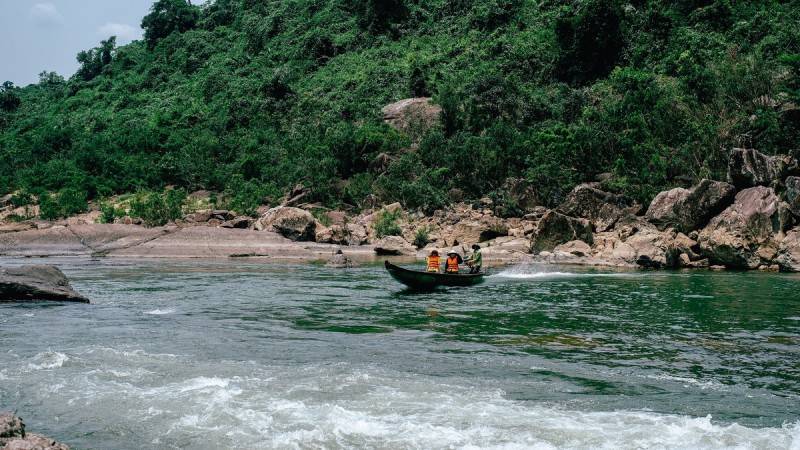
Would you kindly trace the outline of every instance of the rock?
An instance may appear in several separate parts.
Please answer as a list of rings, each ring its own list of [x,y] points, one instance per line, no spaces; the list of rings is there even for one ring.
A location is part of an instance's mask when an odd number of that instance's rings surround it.
[[[531,212],[523,216],[523,219],[528,220],[538,220],[542,217],[549,211],[546,207],[542,206],[537,206],[532,208]]]
[[[374,250],[377,255],[416,255],[416,249],[406,240],[399,236],[388,236],[379,240],[375,245]]]
[[[14,222],[0,225],[0,234],[5,233],[11,233],[29,230],[38,229],[35,223],[28,221],[23,222]]]
[[[184,219],[188,222],[203,223],[207,222],[212,218],[212,214],[211,210],[201,210],[185,216]]]
[[[292,207],[300,204],[303,199],[310,193],[310,190],[306,188],[303,184],[296,184],[292,190],[288,192],[281,203],[281,206],[286,207]]]
[[[551,250],[560,244],[575,240],[579,240],[589,243],[593,243],[592,227],[588,220],[571,217],[555,211],[550,211],[541,218],[533,235],[531,247],[531,252],[540,252],[543,250]]]
[[[575,187],[568,195],[564,202],[556,209],[564,215],[589,219],[594,226],[596,231],[600,232],[609,230],[622,217],[629,214],[634,214],[639,211],[640,206],[624,196],[613,194],[600,190],[588,183],[584,183]]]
[[[501,190],[515,206],[521,210],[523,214],[533,212],[534,208],[540,205],[540,201],[533,185],[526,180],[519,178],[507,178],[504,183]],[[504,216],[508,215],[501,211],[496,211],[499,215]]]
[[[730,267],[756,269],[760,264],[769,263],[778,251],[777,243],[788,225],[790,218],[787,204],[780,201],[772,188],[758,186],[741,191],[736,195],[734,203],[717,216],[699,233],[698,238],[702,251],[715,264],[723,264]]]
[[[350,258],[345,255],[340,250],[333,255],[325,265],[332,268],[351,268],[357,266]]]
[[[789,209],[795,217],[800,218],[800,177],[794,176],[786,177],[785,184],[786,190],[785,194]]]
[[[90,300],[73,290],[64,274],[57,267],[49,265],[33,265],[27,266],[0,269],[0,302],[33,301],[42,300],[63,301],[89,303]]]
[[[451,201],[455,203],[463,201],[465,196],[463,190],[458,188],[451,188],[448,192],[448,197]]]
[[[637,265],[647,268],[673,268],[681,265],[681,255],[685,255],[689,260],[700,257],[696,254],[697,243],[683,234],[672,231],[663,232],[651,227],[641,229],[624,241],[636,252],[635,261]]]
[[[236,216],[231,211],[225,210],[212,210],[211,213],[212,218],[218,219],[222,222],[224,222],[232,219]]]
[[[582,241],[578,240],[573,240],[555,247],[554,252],[559,252],[571,254],[575,256],[582,257],[591,255],[591,247],[586,243]]]
[[[768,156],[753,149],[742,149],[734,148],[731,152],[728,168],[728,181],[738,189],[743,189],[758,186],[770,186],[776,183],[781,183],[785,177],[791,173],[797,172],[798,164],[795,159],[787,155]]]
[[[25,426],[21,419],[10,413],[0,413],[0,439],[5,439],[19,437],[25,437]]]
[[[595,181],[601,183],[607,182],[613,179],[614,177],[612,173],[608,172],[603,172],[605,173],[600,173],[595,176]]]
[[[592,249],[592,253],[595,258],[602,260],[607,261],[613,265],[634,265],[637,257],[636,251],[630,245],[626,243],[615,233],[607,233],[594,234],[594,243]]]
[[[710,265],[708,268],[711,270],[717,271],[726,270],[726,266],[722,265]]]
[[[402,206],[399,202],[395,202],[395,203],[390,204],[383,207],[382,209],[387,212],[393,214],[402,211]]]
[[[491,216],[483,216],[478,219],[468,219],[459,221],[452,227],[448,233],[443,233],[444,239],[449,242],[457,242],[461,244],[473,244],[488,241],[499,237],[508,235],[508,229],[504,221],[498,218]]]
[[[299,241],[306,241],[313,240],[315,236],[316,220],[309,212],[298,208],[290,207],[277,207],[269,210],[256,222],[255,229],[260,230],[272,230],[292,240]]]
[[[787,232],[785,238],[781,241],[777,257],[775,258],[775,262],[779,265],[781,270],[789,272],[800,272],[800,226]]]
[[[360,224],[356,223],[349,223],[345,226],[347,233],[347,244],[352,246],[353,245],[361,245],[367,242],[369,237],[366,227]]]
[[[704,179],[697,185],[691,189],[677,188],[659,193],[652,201],[645,216],[649,221],[657,225],[659,229],[663,230],[670,227],[682,232],[687,233],[706,225],[710,219],[717,215],[733,201],[736,192],[734,186],[728,183],[721,182]]]
[[[330,222],[331,225],[345,225],[347,220],[347,216],[345,212],[341,211],[328,211],[324,214]]]
[[[438,124],[442,109],[441,107],[432,103],[430,98],[421,97],[419,98],[409,98],[387,105],[382,108],[383,118],[386,123],[399,131],[417,136],[421,136],[429,129]]]
[[[225,228],[244,229],[248,229],[252,224],[254,222],[253,219],[247,216],[239,216],[235,218],[222,223],[219,227]]]

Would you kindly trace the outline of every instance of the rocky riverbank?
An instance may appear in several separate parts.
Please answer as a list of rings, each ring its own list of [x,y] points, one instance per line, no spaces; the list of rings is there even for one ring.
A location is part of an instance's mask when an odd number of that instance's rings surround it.
[[[26,432],[26,427],[23,421],[18,417],[10,413],[0,413],[0,450],[69,450],[68,446],[46,437],[36,434]]]
[[[257,217],[242,216],[226,210],[199,209],[164,227],[146,228],[137,218],[123,217],[114,224],[96,224],[97,211],[59,222],[31,221],[8,223],[0,226],[0,254],[10,256],[188,257],[193,258],[246,257],[305,260],[325,260],[341,247],[350,258],[367,259],[389,255],[424,258],[432,249],[446,250],[455,247],[466,253],[473,243],[481,244],[487,263],[510,263],[524,260],[553,263],[655,268],[720,268],[800,271],[800,165],[790,156],[768,156],[751,149],[732,149],[727,181],[703,180],[691,188],[677,188],[659,193],[647,207],[623,196],[604,191],[599,181],[577,185],[560,206],[550,209],[536,204],[534,188],[516,180],[508,190],[524,212],[518,217],[504,217],[488,197],[472,204],[461,202],[428,215],[405,210],[397,203],[353,214],[343,211],[321,210],[302,204],[302,186],[289,194],[281,206],[261,209]]]

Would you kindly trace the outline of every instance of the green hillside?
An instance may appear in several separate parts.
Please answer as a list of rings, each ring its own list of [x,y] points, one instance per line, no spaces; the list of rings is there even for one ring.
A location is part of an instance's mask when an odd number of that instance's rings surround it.
[[[571,187],[602,172],[614,173],[606,187],[645,201],[664,187],[689,183],[703,177],[723,177],[729,148],[737,146],[798,155],[800,143],[800,1],[633,1],[595,0],[566,2],[522,0],[219,0],[199,7],[182,0],[159,0],[144,20],[145,40],[117,47],[113,38],[77,56],[82,68],[68,80],[54,73],[43,73],[38,84],[18,89],[7,83],[0,91],[0,192],[60,193],[64,202],[169,186],[226,191],[240,211],[278,198],[298,182],[311,189],[311,199],[332,206],[362,206],[366,198],[403,202],[407,207],[433,209],[447,202],[450,188],[461,188],[468,199],[489,195],[503,202],[503,182],[511,176],[531,181],[544,205],[557,203]],[[382,123],[381,106],[413,96],[430,96],[444,108],[441,125],[427,132],[416,150],[409,150],[409,139]],[[370,163],[380,153],[391,155],[389,167],[371,171]]]

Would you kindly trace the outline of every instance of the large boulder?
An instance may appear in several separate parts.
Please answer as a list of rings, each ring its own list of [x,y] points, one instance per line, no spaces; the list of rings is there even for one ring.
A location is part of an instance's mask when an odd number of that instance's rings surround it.
[[[652,201],[645,216],[647,220],[655,224],[659,229],[663,230],[670,227],[685,233],[701,228],[711,219],[731,204],[735,195],[735,187],[728,183],[704,179],[691,189],[677,188],[659,193]]]
[[[416,255],[416,250],[413,245],[400,236],[386,236],[378,241],[375,245],[374,250],[377,255]]]
[[[785,184],[786,189],[785,194],[790,210],[796,217],[800,218],[800,177],[794,176],[786,177]]]
[[[593,244],[592,226],[588,220],[568,216],[555,211],[548,211],[539,222],[533,234],[531,245],[531,251],[536,252],[553,250],[558,245],[566,243],[570,241],[579,240],[589,244]]]
[[[702,250],[709,258],[713,264],[721,264],[729,267],[754,269],[771,261],[777,254],[779,241],[790,222],[790,216],[787,204],[779,199],[772,188],[758,186],[741,191],[736,195],[734,203],[713,219],[699,234],[698,240]]]
[[[661,231],[654,228],[647,228],[639,231],[626,239],[625,243],[635,252],[634,260],[637,265],[647,268],[664,268],[677,267],[681,265],[681,256],[685,254],[686,262],[699,259],[697,252],[697,243],[686,235],[671,230]]]
[[[424,97],[418,98],[409,98],[384,106],[382,110],[384,121],[392,127],[399,131],[417,136],[421,136],[424,132],[437,124],[442,111],[441,107],[432,103],[430,98]]]
[[[33,301],[42,300],[63,301],[89,303],[89,299],[83,296],[72,289],[67,278],[57,267],[48,265],[32,265],[26,266],[0,269],[0,302]]]
[[[267,230],[274,231],[294,241],[309,241],[315,239],[316,220],[310,212],[301,209],[292,207],[277,207],[269,210],[256,222],[255,227],[258,231]]]
[[[639,211],[640,206],[625,196],[610,193],[600,190],[593,184],[586,183],[577,186],[570,192],[564,202],[556,209],[564,215],[589,219],[598,232],[606,231],[612,228],[619,219],[629,214],[634,214]]]
[[[10,413],[0,413],[0,450],[69,450],[68,446],[37,434],[30,433],[26,433],[25,424],[20,418]]]
[[[521,212],[524,214],[533,212],[536,207],[540,205],[540,202],[534,186],[526,180],[519,178],[507,178],[499,191],[507,198],[507,205],[494,205],[495,213],[501,216],[506,217],[515,212]],[[513,211],[508,208],[514,207],[519,211]]]
[[[756,186],[771,186],[782,181],[788,175],[798,171],[798,162],[789,155],[780,155],[770,156],[753,149],[742,149],[736,148],[731,151],[728,168],[728,181],[738,189],[743,189]]]
[[[468,219],[462,220],[453,225],[449,232],[443,235],[444,239],[452,244],[471,244],[485,242],[499,237],[508,235],[508,228],[504,221],[494,216],[484,216],[477,219]]]
[[[788,231],[785,237],[780,243],[777,257],[775,258],[775,262],[780,266],[781,270],[789,272],[800,272],[800,227]]]

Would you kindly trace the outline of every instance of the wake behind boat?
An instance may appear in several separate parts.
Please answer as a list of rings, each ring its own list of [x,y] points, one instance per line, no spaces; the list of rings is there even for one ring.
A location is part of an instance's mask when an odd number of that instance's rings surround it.
[[[394,279],[412,289],[419,290],[431,290],[441,286],[470,286],[478,284],[484,281],[485,273],[471,274],[451,274],[430,272],[408,269],[400,267],[385,261],[385,268]]]

